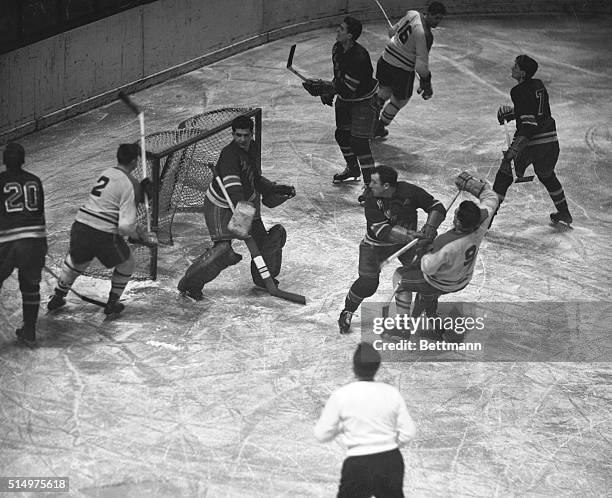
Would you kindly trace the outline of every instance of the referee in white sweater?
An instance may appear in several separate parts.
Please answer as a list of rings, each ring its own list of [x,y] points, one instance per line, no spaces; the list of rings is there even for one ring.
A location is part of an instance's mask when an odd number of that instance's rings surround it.
[[[347,448],[347,457],[343,464],[341,478],[337,498],[368,498],[372,496],[379,498],[403,497],[404,460],[398,448],[406,445],[415,434],[416,428],[399,391],[393,386],[380,382],[375,382],[374,377],[380,365],[381,360],[380,355],[369,343],[363,342],[358,345],[353,357],[353,369],[357,380],[339,388],[329,398],[315,427],[315,437],[321,442],[328,442],[341,435],[342,441]]]

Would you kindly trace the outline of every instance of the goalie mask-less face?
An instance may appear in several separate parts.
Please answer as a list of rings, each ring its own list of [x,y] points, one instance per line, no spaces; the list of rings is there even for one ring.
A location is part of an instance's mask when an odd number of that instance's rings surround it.
[[[237,145],[243,150],[248,151],[253,137],[253,132],[248,129],[236,129],[233,133],[232,131],[233,138]]]

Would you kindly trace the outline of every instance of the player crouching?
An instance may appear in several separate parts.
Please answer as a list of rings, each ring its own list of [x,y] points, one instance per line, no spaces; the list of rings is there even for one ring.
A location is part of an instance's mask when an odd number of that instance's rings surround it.
[[[137,224],[137,205],[144,200],[144,192],[150,183],[146,177],[140,185],[131,173],[137,167],[140,150],[136,144],[121,144],[117,151],[117,166],[104,170],[91,189],[87,203],[81,207],[71,228],[69,252],[66,257],[54,293],[47,306],[49,312],[66,305],[66,296],[77,277],[85,271],[95,257],[107,268],[114,268],[108,301],[104,309],[106,315],[119,314],[125,307],[119,300],[136,266],[136,262],[124,237],[129,236],[131,242],[152,245],[157,243],[156,235]]]

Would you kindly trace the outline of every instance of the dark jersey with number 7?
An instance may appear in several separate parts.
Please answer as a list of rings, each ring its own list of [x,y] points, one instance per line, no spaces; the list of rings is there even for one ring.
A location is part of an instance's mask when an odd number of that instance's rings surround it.
[[[529,146],[558,141],[556,131],[556,124],[551,115],[548,93],[542,81],[538,79],[527,79],[511,89],[511,96],[514,106],[514,112],[516,119],[517,135],[526,137],[530,139]]]
[[[44,195],[41,181],[35,174],[22,170],[17,171],[5,171],[0,174],[0,244],[26,238],[46,238],[44,206]]]

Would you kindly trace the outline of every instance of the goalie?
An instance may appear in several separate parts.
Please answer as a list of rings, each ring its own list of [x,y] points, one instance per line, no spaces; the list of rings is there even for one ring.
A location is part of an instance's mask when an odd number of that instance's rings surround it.
[[[154,246],[157,242],[156,235],[137,224],[137,205],[144,200],[145,193],[151,185],[147,177],[139,184],[131,173],[137,167],[140,150],[136,144],[121,144],[117,151],[117,166],[104,170],[91,190],[87,203],[79,209],[70,233],[70,248],[63,264],[60,277],[57,282],[54,293],[47,306],[49,311],[53,311],[65,305],[67,293],[77,277],[85,271],[95,257],[107,268],[114,268],[111,280],[111,288],[107,304],[103,310],[106,315],[119,314],[125,307],[119,300],[136,266],[135,260],[124,236],[130,236],[131,242]]]
[[[224,195],[216,181],[211,182],[204,203],[204,212],[206,224],[214,245],[196,259],[188,269],[178,285],[178,290],[183,294],[195,300],[203,299],[202,287],[217,277],[222,270],[239,262],[243,258],[233,250],[231,244],[233,239],[243,239],[252,235],[260,251],[272,278],[276,277],[280,272],[282,260],[282,250],[286,241],[286,231],[282,225],[276,224],[268,232],[261,219],[260,210],[260,202],[270,208],[276,207],[295,195],[294,187],[286,185],[279,185],[262,176],[257,146],[253,139],[254,122],[247,116],[238,116],[232,123],[232,142],[222,150],[214,172],[221,180],[236,210],[234,215]],[[251,261],[251,272],[253,281],[257,286],[265,288],[265,284],[255,264]]]

